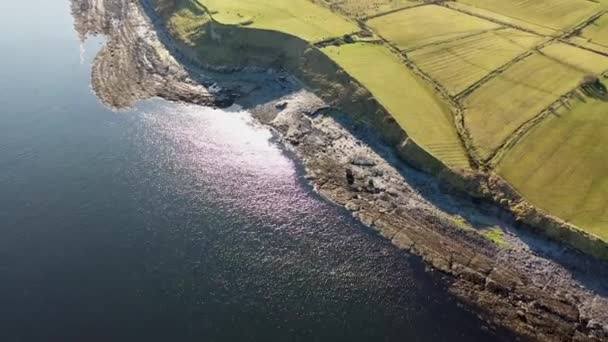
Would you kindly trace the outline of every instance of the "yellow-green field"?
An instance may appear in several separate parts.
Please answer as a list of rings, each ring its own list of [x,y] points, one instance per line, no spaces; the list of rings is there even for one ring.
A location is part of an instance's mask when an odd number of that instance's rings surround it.
[[[506,16],[548,28],[559,30],[564,30],[576,25],[602,9],[602,3],[586,0],[459,0],[460,2]]]
[[[445,41],[493,29],[499,28],[501,26],[491,22],[454,11],[441,6],[431,5],[426,5],[400,11],[368,20],[367,24],[379,34],[397,47],[402,50],[410,49],[433,43]]]
[[[444,86],[453,95],[458,94],[493,71],[542,41],[543,38],[535,35],[511,29],[502,29],[488,32],[458,40],[430,46],[409,53],[409,57],[424,71]]]
[[[475,145],[482,157],[488,157],[518,128],[525,122],[533,118],[560,97],[576,87],[587,74],[601,66],[608,68],[608,58],[585,51],[576,49],[578,64],[574,64],[570,57],[559,59],[566,52],[570,52],[571,47],[559,44],[543,49],[546,54],[537,53],[514,65],[471,94],[464,102],[466,108],[465,123],[471,133]]]
[[[552,116],[530,132],[519,144],[508,153],[499,166],[499,173],[505,178],[532,203],[608,241],[608,102],[586,98],[584,102],[577,100],[569,110],[563,109],[558,112],[559,116]]]
[[[421,4],[423,0],[315,0],[313,1],[338,10],[348,16],[355,18],[362,18],[376,15]]]
[[[461,143],[457,135],[450,110],[424,81],[416,77],[402,62],[385,47],[381,45],[358,43],[336,47],[332,46],[323,49],[324,53],[334,60],[349,74],[357,80],[371,92],[374,96],[394,117],[397,121],[415,141],[429,152],[453,166],[460,167],[468,167],[468,162]]]
[[[328,9],[307,0],[291,0],[287,1],[269,0],[197,0],[211,12],[213,19],[223,24],[244,25],[254,28],[278,31],[293,35],[310,42],[315,42],[337,37],[359,31],[359,27],[355,23],[332,12]]]
[[[608,57],[607,57],[565,44],[561,43],[556,43],[544,47],[541,51],[543,54],[573,68],[578,70],[582,73],[587,74],[596,74],[596,75],[608,70]]]
[[[575,45],[580,46],[583,48],[592,50],[604,55],[608,55],[608,45],[601,45],[591,42],[584,38],[580,37],[572,37],[568,40]]]
[[[582,32],[582,37],[587,38],[590,42],[608,47],[608,14],[605,14],[585,28]]]
[[[560,33],[553,29],[543,26],[498,13],[487,10],[483,8],[469,5],[462,2],[446,2],[445,6],[452,9],[491,20],[502,23],[504,25],[509,25],[519,29],[531,31],[536,34],[548,36],[556,36]]]

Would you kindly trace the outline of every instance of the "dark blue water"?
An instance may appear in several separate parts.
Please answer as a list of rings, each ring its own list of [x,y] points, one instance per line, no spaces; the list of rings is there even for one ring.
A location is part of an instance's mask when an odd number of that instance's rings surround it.
[[[148,101],[127,112],[113,112],[101,106],[89,88],[90,63],[101,41],[88,40],[83,52],[72,27],[68,2],[56,0],[0,1],[0,226],[0,341],[321,341],[491,341],[499,337],[484,330],[478,319],[458,307],[456,301],[445,292],[443,280],[424,271],[421,262],[401,252],[354,221],[344,211],[319,199],[302,180],[295,164],[272,141],[269,131],[255,125],[246,113],[172,104],[158,100]]]

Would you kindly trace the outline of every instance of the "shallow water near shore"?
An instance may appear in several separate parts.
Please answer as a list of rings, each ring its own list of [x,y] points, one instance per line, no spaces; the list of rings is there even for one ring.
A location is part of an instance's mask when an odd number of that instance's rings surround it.
[[[0,57],[0,272],[0,341],[341,341],[490,341],[508,337],[487,331],[475,315],[460,308],[446,291],[444,279],[425,271],[422,262],[400,251],[352,219],[347,212],[320,199],[305,182],[295,162],[273,140],[272,134],[238,109],[220,110],[149,100],[126,112],[113,112],[102,106],[89,88],[90,64],[102,39],[90,39],[82,48],[74,31],[67,1],[37,1],[0,3],[0,45],[8,47]],[[22,13],[36,13],[36,25],[23,25]]]

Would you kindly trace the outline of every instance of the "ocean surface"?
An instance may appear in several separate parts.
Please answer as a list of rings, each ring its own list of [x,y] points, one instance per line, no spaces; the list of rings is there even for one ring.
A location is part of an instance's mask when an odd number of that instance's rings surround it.
[[[424,270],[424,265],[353,220],[346,211],[322,200],[307,185],[295,160],[274,141],[271,132],[255,123],[247,113],[236,110],[220,110],[170,103],[157,99],[142,102],[131,110],[114,112],[101,105],[89,87],[90,64],[103,40],[91,39],[82,45],[77,39],[67,0],[4,1],[0,1],[0,222],[0,341],[81,341],[85,342],[140,341],[493,341],[507,338],[488,331],[475,315],[461,308],[447,292],[445,279]]]

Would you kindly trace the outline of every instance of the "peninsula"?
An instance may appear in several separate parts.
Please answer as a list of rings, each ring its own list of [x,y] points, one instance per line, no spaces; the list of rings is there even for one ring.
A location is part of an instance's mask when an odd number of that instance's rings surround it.
[[[423,258],[434,269],[451,276],[450,290],[492,324],[505,326],[523,336],[542,341],[600,341],[608,338],[608,267],[608,231],[605,224],[608,177],[605,159],[607,98],[608,42],[604,41],[608,25],[608,2],[580,0],[507,1],[325,0],[144,0],[136,1],[72,0],[77,29],[83,38],[96,32],[108,36],[106,47],[98,54],[92,74],[93,87],[103,103],[120,109],[151,96],[212,106],[240,105],[280,134],[286,146],[298,154],[314,187],[324,197],[344,207],[397,246]]]

